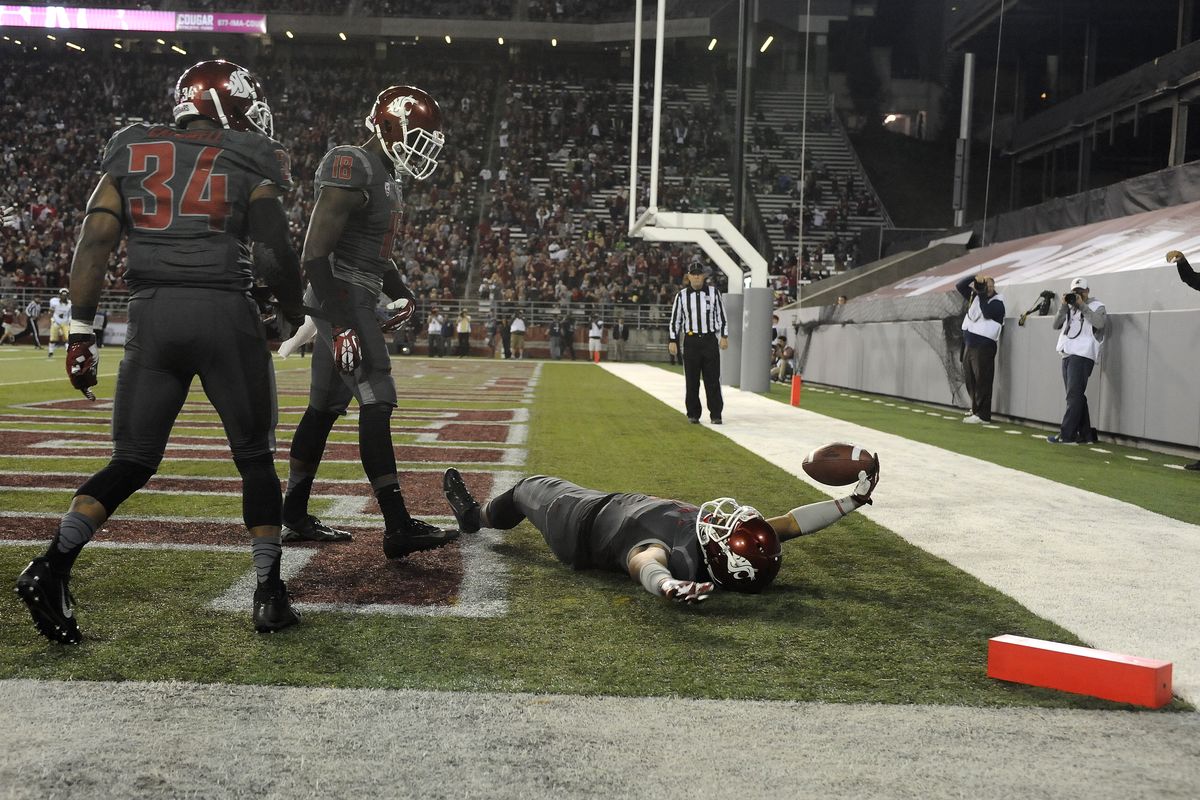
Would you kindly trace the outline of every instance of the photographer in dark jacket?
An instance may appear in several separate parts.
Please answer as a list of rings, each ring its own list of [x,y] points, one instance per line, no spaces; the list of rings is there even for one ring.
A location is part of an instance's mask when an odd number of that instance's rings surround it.
[[[971,425],[991,422],[991,406],[996,352],[1005,314],[1004,297],[996,292],[994,279],[981,273],[963,278],[956,285],[956,289],[969,303],[962,325],[964,340],[963,364],[966,389],[971,400],[971,411],[962,421]]]
[[[1177,250],[1172,250],[1166,254],[1166,258],[1169,263],[1175,263],[1181,281],[1193,289],[1200,291],[1200,275],[1190,265],[1183,253]],[[1184,466],[1188,471],[1200,471],[1200,460]]]

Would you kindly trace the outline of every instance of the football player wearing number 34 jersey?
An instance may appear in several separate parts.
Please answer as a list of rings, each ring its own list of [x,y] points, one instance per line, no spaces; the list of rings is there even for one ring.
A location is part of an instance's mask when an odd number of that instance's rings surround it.
[[[379,94],[365,123],[372,135],[362,146],[341,145],[329,150],[317,168],[315,204],[304,244],[303,260],[311,305],[321,304],[325,319],[314,320],[321,343],[314,347],[308,407],[294,435],[290,453],[288,487],[283,507],[284,541],[335,541],[351,538],[347,532],[331,528],[309,513],[308,500],[329,434],[338,416],[345,414],[352,396],[359,403],[359,446],[361,462],[384,517],[383,547],[386,558],[401,558],[411,552],[438,548],[456,539],[458,532],[442,530],[410,516],[400,488],[389,423],[397,398],[386,341],[374,311],[381,291],[398,300],[407,299],[407,304],[382,327],[390,330],[404,323],[414,311],[414,300],[391,258],[401,221],[400,176],[423,180],[433,173],[444,142],[441,113],[435,99],[412,86],[391,86]]]
[[[39,633],[57,643],[78,643],[81,638],[68,585],[75,558],[101,525],[155,473],[162,459],[170,431],[197,376],[222,421],[243,486],[243,518],[250,535],[258,581],[253,601],[253,621],[258,632],[276,631],[299,621],[280,576],[281,489],[273,461],[276,396],[271,355],[256,304],[249,292],[253,283],[248,238],[270,250],[278,270],[269,280],[283,315],[299,323],[303,318],[299,259],[289,243],[287,218],[279,198],[292,186],[287,157],[274,139],[270,110],[258,80],[245,69],[227,61],[205,61],[185,70],[175,87],[174,125],[133,124],[116,132],[105,149],[101,177],[90,198],[71,267],[73,306],[66,365],[71,384],[92,400],[99,358],[92,326],[109,256],[126,235],[130,294],[128,335],[114,393],[112,460],[78,489],[45,555],[35,559],[18,577],[16,591],[28,608]]]

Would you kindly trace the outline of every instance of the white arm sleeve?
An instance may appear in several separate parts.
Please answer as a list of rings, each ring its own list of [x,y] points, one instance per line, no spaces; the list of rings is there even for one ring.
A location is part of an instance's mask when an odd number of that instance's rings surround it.
[[[809,535],[817,532],[827,527],[858,508],[859,504],[849,496],[838,500],[831,500],[819,502],[795,508],[789,512],[801,530],[801,535]]]

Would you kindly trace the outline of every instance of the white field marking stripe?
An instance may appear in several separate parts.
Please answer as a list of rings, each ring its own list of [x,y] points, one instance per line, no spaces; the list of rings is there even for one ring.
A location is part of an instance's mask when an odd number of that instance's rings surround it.
[[[117,522],[154,522],[243,526],[243,517],[199,516],[186,516],[119,514],[111,520]],[[362,514],[337,517],[330,515],[321,515],[324,521],[335,521],[356,527],[382,527],[382,516],[378,514]],[[60,519],[64,512],[14,511],[0,511],[0,518],[35,519]],[[423,515],[421,518],[439,525],[454,525],[455,521],[452,515]]]
[[[69,385],[69,381],[65,375],[61,377],[43,379],[27,380],[7,382],[0,383],[0,387],[7,386],[19,386],[51,382],[60,382]],[[117,372],[107,372],[98,374],[99,378],[115,377]],[[81,393],[80,397],[83,397]]]
[[[44,449],[95,450],[100,449],[111,451],[110,441],[92,441],[80,439],[50,439],[28,445],[30,448]],[[522,449],[510,449],[470,443],[470,446],[454,448],[471,450],[494,449],[506,455],[503,463],[515,464],[524,463],[526,452]],[[168,441],[167,452],[178,451],[194,451],[215,450],[220,448],[205,444],[180,444]],[[447,448],[415,444],[407,444],[403,446],[434,453]],[[331,444],[354,445],[354,442],[334,442]],[[290,443],[285,440],[277,441],[278,446]],[[520,457],[518,461],[509,460],[515,454]],[[218,444],[226,440],[211,437]],[[188,437],[192,438],[210,438],[208,437]]]
[[[97,538],[87,544],[87,549],[146,550],[195,551],[206,552],[235,553],[245,554],[250,552],[250,542],[248,537],[245,546],[202,544],[165,543],[135,542],[115,542]],[[29,546],[41,546],[44,542],[40,540],[22,540],[0,539],[0,546],[6,547]]]
[[[420,432],[416,430],[393,429],[392,433],[398,437],[406,437],[404,444],[431,446],[435,445],[468,448],[493,448],[500,449],[513,444],[523,444],[526,437],[522,434],[515,435],[511,429],[504,441],[457,440],[439,439],[440,434],[435,432]],[[101,431],[71,431],[72,440],[54,439],[48,442],[74,442],[69,445],[34,443],[29,447],[75,447],[90,444],[107,444],[112,441],[110,433]],[[225,435],[214,435],[206,433],[181,433],[179,429],[187,429],[187,425],[182,425],[173,430],[172,437],[223,443],[229,441]],[[0,426],[0,432],[60,435],[65,432],[57,425],[53,428],[14,428]],[[357,444],[357,439],[336,439],[330,438],[328,444]],[[277,447],[290,447],[291,439],[278,438]],[[345,430],[332,432],[349,437],[356,436],[356,432]],[[173,444],[168,446],[185,447],[202,447],[198,445]],[[75,423],[101,425],[105,423]],[[97,439],[89,439],[83,437],[104,437]],[[507,423],[495,423],[502,426]]]
[[[12,424],[26,424],[36,426],[54,426],[49,428],[18,428],[0,427],[1,430],[19,432],[55,432],[63,426],[111,426],[111,415],[90,417],[77,415],[58,417],[43,416],[35,417],[20,414],[0,413],[0,426]],[[450,418],[430,419],[411,419],[407,422],[419,424],[403,424],[405,418],[394,414],[392,418],[393,422],[402,422],[393,429],[393,433],[406,433],[405,428],[410,429],[414,432],[443,429],[449,424],[467,426],[492,426],[522,424],[514,420],[455,420]],[[187,420],[177,421],[174,429],[184,428],[221,429],[223,424],[217,419],[212,420]],[[345,423],[357,421],[357,415],[347,415],[344,419]],[[287,428],[291,427],[290,423],[280,423],[279,427]]]
[[[221,476],[200,476],[164,473],[155,473],[151,479],[151,483],[157,479],[194,481],[200,482],[235,481],[240,479],[239,475]],[[39,477],[65,477],[83,479],[91,477],[93,473],[57,471],[40,471],[24,473],[31,476]],[[350,479],[344,479],[326,478],[319,476],[316,480],[316,485],[326,484],[337,485],[368,485],[366,478]],[[403,470],[404,473],[428,473],[441,475],[446,470],[442,467],[423,467],[425,468]],[[470,473],[477,471],[468,469],[459,470]],[[0,489],[11,488],[0,485]],[[142,489],[138,493],[150,490]]]
[[[824,492],[829,492],[801,469],[800,458],[809,448],[830,441],[864,441],[891,466],[875,494],[876,503],[857,512],[1005,593],[1037,615],[1053,621],[1097,648],[1174,662],[1174,692],[1192,702],[1200,701],[1200,596],[1195,577],[1200,573],[1200,527],[1070,485],[1069,469],[1059,483],[996,464],[783,404],[754,393],[730,390],[725,397],[724,425],[710,433],[727,438]],[[683,377],[650,365],[616,364],[605,367],[678,413]],[[986,501],[962,504],[964,475],[972,485],[988,487]],[[1080,524],[1076,516],[1045,513],[1053,508],[1086,508],[1089,524]],[[1070,565],[1070,580],[1063,580],[1063,564]],[[837,537],[836,526],[821,535]],[[842,546],[854,548],[854,542],[847,538]]]
[[[211,497],[242,498],[242,491],[224,491],[208,490],[143,488],[138,490],[137,495],[160,495],[177,496],[182,499],[190,497]],[[373,497],[369,494],[355,495],[338,494],[334,495],[313,493],[310,499],[327,503],[331,509],[355,505],[355,508],[349,509],[346,514],[352,516],[362,514],[362,505]],[[14,486],[0,485],[0,492],[39,493],[76,492],[76,487]],[[329,516],[337,516],[333,510],[325,512]],[[356,482],[365,487],[370,486],[364,481]]]
[[[71,454],[56,455],[34,454],[24,454],[20,456],[0,456],[0,460],[7,458],[26,460],[99,460],[108,456],[102,456]],[[494,471],[504,466],[518,466],[522,464],[507,464],[503,462],[455,462],[446,460],[439,463],[448,464],[460,463],[464,467],[473,471]],[[164,459],[164,464],[175,462],[207,462],[233,465],[229,457],[208,457],[189,455]],[[427,461],[415,462],[397,461],[399,472],[418,471],[427,471],[431,470]],[[359,459],[322,459],[321,464],[352,465],[362,465]],[[507,449],[506,453],[516,452]]]
[[[496,551],[504,539],[501,531],[483,530],[473,534],[465,534],[459,538],[463,563],[463,578],[459,588],[458,599],[454,605],[429,606],[376,604],[361,606],[342,604],[297,604],[301,610],[425,616],[494,617],[507,615],[509,575],[505,561]],[[211,603],[212,608],[225,611],[242,611],[246,595],[253,592],[256,576],[254,570],[248,570],[237,582]],[[506,472],[495,475],[492,498],[506,491],[522,478],[519,473]],[[300,567],[288,562],[287,554],[299,548],[285,548],[280,573],[286,581],[300,571]]]

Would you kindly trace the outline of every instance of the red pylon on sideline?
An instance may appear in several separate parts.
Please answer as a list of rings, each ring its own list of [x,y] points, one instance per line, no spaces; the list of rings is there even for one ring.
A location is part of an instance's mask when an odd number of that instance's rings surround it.
[[[1172,666],[1170,662],[1012,635],[1003,635],[988,639],[987,675],[995,679],[1054,689],[1158,709],[1172,701]]]
[[[795,407],[799,407],[800,403],[802,387],[802,376],[798,373],[793,375],[791,389],[790,404]]]
[[[601,356],[599,350],[597,350],[594,354],[594,363],[599,364],[601,361]]]

